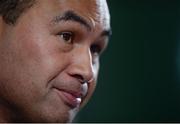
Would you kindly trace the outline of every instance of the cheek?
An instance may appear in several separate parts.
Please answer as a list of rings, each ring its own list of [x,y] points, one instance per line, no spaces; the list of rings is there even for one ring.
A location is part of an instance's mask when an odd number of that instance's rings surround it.
[[[16,37],[11,36],[4,39],[4,41],[0,43],[0,78],[0,94],[6,98],[12,99],[17,102],[27,101],[32,102],[37,98],[44,95],[47,91],[48,89],[46,88],[48,80],[57,72],[57,67],[59,70],[62,66],[58,66],[60,62],[58,64],[59,58],[58,60],[57,56],[54,51],[54,46],[47,43],[48,40],[46,39],[41,38],[31,34],[26,35],[21,32],[23,34],[17,33],[15,35]],[[27,100],[22,100],[22,99],[26,99]]]
[[[64,67],[66,64],[66,57],[64,57],[64,55],[60,50],[58,47],[58,45],[56,41],[55,43],[53,37],[46,33],[36,34],[33,33],[31,34],[21,36],[16,40],[18,43],[18,45],[15,44],[14,46],[16,47],[14,51],[15,55],[14,59],[15,58],[19,65],[23,70],[26,73],[35,79],[36,79],[42,82],[48,82],[51,78],[55,76],[56,73],[61,71]]]
[[[58,101],[56,102],[56,98],[53,94],[49,94],[50,89],[48,83],[51,79],[59,73],[67,66],[68,60],[67,55],[62,52],[59,48],[57,44],[50,39],[37,37],[35,38],[29,34],[27,38],[25,35],[20,37],[16,34],[17,37],[7,40],[4,44],[0,43],[0,83],[0,101],[2,100],[8,103],[12,103],[12,106],[21,111],[27,111],[24,113],[30,113],[30,115],[33,110],[35,113],[40,112],[45,110],[53,112],[59,107]],[[66,111],[69,109],[58,110],[61,111]],[[58,113],[53,117],[57,117],[57,115],[62,115]],[[50,105],[53,105],[53,107],[49,108]],[[51,113],[48,115],[52,115]]]

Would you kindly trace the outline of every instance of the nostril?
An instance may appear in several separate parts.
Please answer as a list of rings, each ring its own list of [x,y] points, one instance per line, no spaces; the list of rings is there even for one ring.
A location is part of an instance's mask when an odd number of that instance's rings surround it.
[[[83,78],[84,77],[78,74],[75,74],[71,76],[73,76],[73,77],[79,80],[82,84],[86,82],[87,81]]]

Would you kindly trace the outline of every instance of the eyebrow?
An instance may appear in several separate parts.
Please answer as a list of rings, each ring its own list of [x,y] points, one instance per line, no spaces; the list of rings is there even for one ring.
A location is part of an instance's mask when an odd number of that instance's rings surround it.
[[[77,14],[73,11],[71,10],[69,10],[65,12],[64,13],[53,18],[52,22],[55,23],[59,23],[61,21],[73,21],[79,23],[85,27],[87,27],[85,28],[89,31],[93,30],[92,29],[90,25],[84,18]],[[104,30],[101,34],[102,38],[104,36],[110,37],[112,34],[112,33],[111,29],[107,29],[109,30]]]
[[[90,24],[88,24],[88,23],[85,19],[74,12],[70,10],[65,12],[61,15],[59,15],[54,18],[53,18],[52,22],[57,23],[59,23],[61,21],[73,21],[79,23],[87,28],[88,31],[91,31],[92,30]]]

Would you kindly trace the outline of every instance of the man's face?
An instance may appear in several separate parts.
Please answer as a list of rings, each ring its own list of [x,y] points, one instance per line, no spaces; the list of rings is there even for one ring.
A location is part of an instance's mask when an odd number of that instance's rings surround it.
[[[1,19],[0,24],[0,103],[0,114],[4,111],[6,111],[9,119],[16,121],[52,122],[66,122],[71,121],[79,109],[81,107],[86,103],[94,91],[99,68],[99,57],[101,53],[105,48],[107,44],[110,25],[109,24],[109,14],[106,2],[105,0],[37,0],[33,7],[21,15],[14,26],[6,24]]]

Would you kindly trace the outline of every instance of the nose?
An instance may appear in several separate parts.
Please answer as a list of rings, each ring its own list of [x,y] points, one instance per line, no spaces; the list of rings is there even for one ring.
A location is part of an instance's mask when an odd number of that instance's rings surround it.
[[[82,48],[78,48],[72,52],[71,64],[70,65],[68,69],[68,71],[69,75],[77,79],[82,83],[87,83],[92,81],[93,79],[94,81],[94,74],[92,62],[92,58],[91,53],[89,49],[85,47],[80,47]]]

